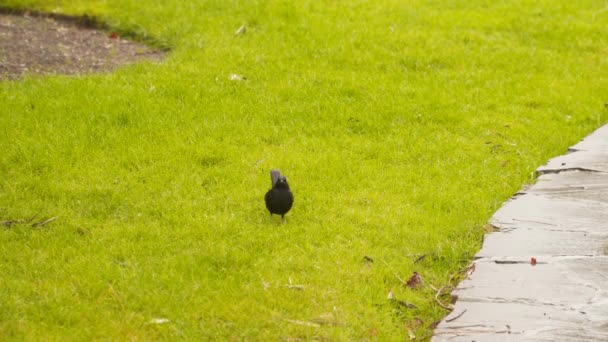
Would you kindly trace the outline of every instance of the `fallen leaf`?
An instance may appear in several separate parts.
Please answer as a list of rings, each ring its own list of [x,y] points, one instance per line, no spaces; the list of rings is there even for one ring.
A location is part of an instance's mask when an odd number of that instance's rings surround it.
[[[410,340],[412,340],[416,339],[416,337],[412,330],[408,329],[408,335]]]
[[[413,319],[415,320],[410,322],[410,326],[414,329],[418,329],[423,324],[423,320],[417,317]]]
[[[165,324],[170,322],[170,320],[165,318],[154,318],[147,323],[150,324]]]
[[[87,229],[81,226],[77,227],[77,230],[76,230],[78,234],[83,235],[87,235],[91,233],[90,230]]]
[[[422,278],[417,272],[413,272],[413,274],[410,278],[406,283],[407,287],[414,289],[419,286],[422,282]]]
[[[241,35],[246,33],[246,25],[244,24],[238,28],[235,32],[235,36]]]
[[[468,278],[475,270],[475,263],[472,263],[465,271],[465,276],[463,277]]]
[[[412,320],[406,323],[405,328],[407,329],[410,339],[414,340],[416,337],[414,333],[413,332],[418,329],[422,326],[423,322],[420,318],[417,317]]]
[[[242,81],[247,80],[247,78],[243,76],[236,74],[230,74],[229,76],[229,80],[234,81]]]

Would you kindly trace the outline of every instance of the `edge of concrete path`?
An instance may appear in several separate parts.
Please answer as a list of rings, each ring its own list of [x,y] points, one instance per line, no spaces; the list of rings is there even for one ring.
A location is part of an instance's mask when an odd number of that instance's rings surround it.
[[[434,331],[432,341],[608,341],[608,125],[604,125],[570,148],[567,154],[553,158],[537,169],[538,178],[534,185],[514,195],[492,217],[490,223],[497,231],[486,235],[481,249],[473,260],[474,270],[452,293],[457,299],[452,312],[441,321]]]

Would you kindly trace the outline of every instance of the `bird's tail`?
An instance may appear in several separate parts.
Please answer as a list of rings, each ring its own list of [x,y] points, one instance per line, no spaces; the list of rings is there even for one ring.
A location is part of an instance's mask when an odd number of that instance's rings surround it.
[[[271,177],[271,181],[272,187],[274,187],[278,180],[281,175],[281,172],[278,170],[271,170],[270,173]]]

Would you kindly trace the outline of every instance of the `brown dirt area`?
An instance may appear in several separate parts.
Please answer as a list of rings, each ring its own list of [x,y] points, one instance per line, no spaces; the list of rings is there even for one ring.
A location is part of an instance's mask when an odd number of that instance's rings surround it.
[[[53,18],[49,16],[34,14],[14,14],[0,13],[0,80],[17,79],[27,74],[81,74],[110,71],[122,65],[144,60],[158,61],[162,60],[166,52],[138,43],[121,38],[114,33],[105,32],[94,28],[92,24],[84,20],[65,18]]]

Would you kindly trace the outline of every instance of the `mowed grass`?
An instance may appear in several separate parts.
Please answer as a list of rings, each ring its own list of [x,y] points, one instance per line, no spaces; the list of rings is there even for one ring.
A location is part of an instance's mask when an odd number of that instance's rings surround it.
[[[606,122],[608,17],[603,1],[218,1],[26,1],[4,0],[3,6],[95,16],[119,32],[173,48],[163,64],[142,63],[102,75],[32,77],[0,84],[0,220],[59,218],[43,227],[31,228],[31,223],[0,227],[0,339],[8,340],[371,340],[427,339],[432,333],[429,326],[447,313],[434,299],[434,288],[453,285],[480,246],[485,223],[502,202],[533,178],[534,169]],[[295,195],[295,204],[284,225],[267,214],[263,201],[271,167],[283,170]],[[406,281],[417,270],[426,284],[415,290],[402,286],[397,275]],[[416,305],[406,309],[387,300],[390,291],[395,298]],[[231,73],[245,76],[245,81],[230,80]],[[233,34],[244,23],[247,28],[245,35]]]

